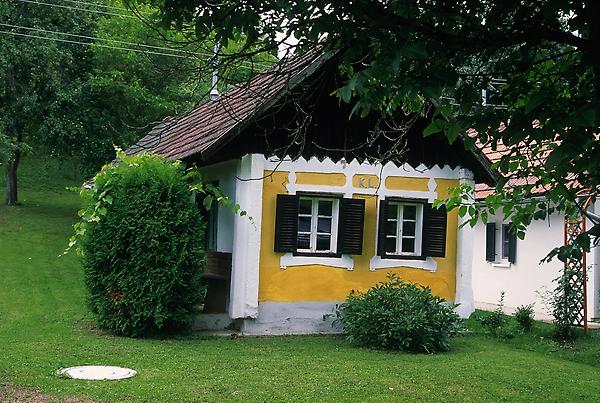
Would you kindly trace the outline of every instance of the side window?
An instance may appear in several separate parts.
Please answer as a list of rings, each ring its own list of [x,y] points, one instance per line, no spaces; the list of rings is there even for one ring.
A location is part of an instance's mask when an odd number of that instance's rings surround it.
[[[213,200],[209,209],[206,221],[206,243],[208,251],[217,251],[217,242],[218,220],[218,202],[215,200]]]
[[[506,262],[515,263],[516,259],[516,255],[517,239],[515,234],[510,231],[510,224],[499,224],[492,222],[486,224],[486,259],[488,262],[499,263]]]
[[[411,259],[424,259],[428,257],[445,257],[447,222],[447,216],[445,208],[434,209],[431,204],[417,200],[392,200],[380,200],[378,232],[378,255],[384,258]]]
[[[202,216],[205,223],[205,246],[207,251],[217,251],[218,214],[218,202],[213,199],[208,210],[204,204],[204,198],[197,194],[196,197],[196,204],[200,210]],[[218,186],[218,182],[211,182],[211,185]]]
[[[336,198],[331,196],[295,195],[289,195],[279,194],[276,201],[276,210],[274,252],[290,252],[300,254],[332,255],[349,254],[362,254],[365,199]]]

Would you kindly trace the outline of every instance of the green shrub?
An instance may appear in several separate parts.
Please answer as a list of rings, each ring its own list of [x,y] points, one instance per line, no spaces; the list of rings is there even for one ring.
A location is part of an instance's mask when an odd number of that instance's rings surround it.
[[[456,305],[447,304],[442,298],[433,295],[429,288],[403,282],[390,274],[388,281],[378,284],[364,293],[351,293],[344,304],[339,307],[338,319],[344,326],[344,331],[349,341],[358,345],[381,349],[431,353],[450,350],[449,339],[459,328],[460,319],[453,309]]]
[[[182,164],[151,155],[144,155],[129,157],[120,152],[121,163],[106,167],[95,177],[92,189],[83,191],[84,207],[80,212],[81,220],[75,227],[78,249],[82,257],[86,285],[89,291],[89,305],[100,327],[116,334],[136,337],[183,329],[190,324],[195,307],[201,302],[202,295],[201,274],[204,261],[203,242],[203,223],[193,200]]]
[[[514,314],[514,317],[518,324],[520,328],[523,332],[530,332],[533,326],[534,320],[534,315],[533,304],[528,304],[530,305],[525,305],[517,307]]]
[[[552,294],[551,305],[553,309],[554,339],[561,343],[568,343],[574,341],[577,335],[573,328],[573,324],[578,322],[578,316],[581,312],[582,308],[580,304],[582,299],[578,286],[572,282],[578,283],[583,275],[582,270],[565,267],[559,277],[553,280],[558,283]]]
[[[507,324],[507,317],[503,311],[505,292],[506,291],[502,291],[500,295],[499,301],[495,310],[490,313],[485,314],[476,318],[482,325],[485,328],[495,337],[502,337],[507,333],[505,329],[503,329]]]

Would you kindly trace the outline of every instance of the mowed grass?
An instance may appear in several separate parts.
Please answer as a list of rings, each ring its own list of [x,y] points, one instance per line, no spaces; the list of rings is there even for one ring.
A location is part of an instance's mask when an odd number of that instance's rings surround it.
[[[21,192],[22,205],[15,207],[0,206],[0,381],[15,386],[39,390],[42,394],[56,398],[75,397],[109,401],[484,401],[598,401],[600,397],[600,338],[596,335],[581,340],[571,348],[559,347],[548,339],[549,328],[539,323],[533,336],[520,336],[508,341],[499,341],[477,333],[452,339],[452,352],[435,355],[415,355],[375,351],[352,347],[340,337],[311,336],[258,338],[250,337],[235,338],[190,336],[166,339],[130,339],[110,336],[96,330],[86,309],[82,273],[75,254],[58,257],[65,248],[79,202],[77,194],[62,190],[69,181],[57,180],[38,189],[27,185]],[[135,368],[140,375],[129,380],[110,382],[92,382],[64,379],[56,376],[56,370],[62,367],[97,363]]]

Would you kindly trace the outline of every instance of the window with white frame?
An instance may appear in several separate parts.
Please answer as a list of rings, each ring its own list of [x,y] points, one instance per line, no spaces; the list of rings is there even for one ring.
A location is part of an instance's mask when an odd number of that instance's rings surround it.
[[[392,255],[415,256],[422,256],[422,250],[423,212],[423,203],[399,202],[389,202],[387,209],[387,222],[386,229],[385,250],[386,254]]]
[[[303,196],[299,198],[298,211],[297,252],[304,253],[336,253],[337,245],[337,238],[339,203],[339,199],[322,197],[305,197]]]
[[[276,200],[274,247],[275,252],[291,253],[295,255],[315,255],[319,257],[339,257],[344,254],[351,255],[362,255],[365,208],[365,198],[345,198],[325,194],[319,195],[299,194],[301,195],[278,194]]]

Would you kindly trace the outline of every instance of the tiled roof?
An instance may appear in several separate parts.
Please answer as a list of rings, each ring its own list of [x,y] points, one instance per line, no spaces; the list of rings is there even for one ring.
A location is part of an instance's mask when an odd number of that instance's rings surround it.
[[[248,121],[277,100],[328,59],[328,55],[311,53],[278,64],[273,68],[260,74],[245,84],[235,87],[224,93],[215,101],[207,101],[186,114],[160,123],[128,150],[126,154],[134,154],[144,151],[158,154],[171,159],[183,159],[196,154],[203,154],[211,148],[215,148],[231,134],[242,128]]]
[[[477,143],[476,146],[492,164],[499,162],[504,155],[508,155],[512,152],[516,151],[527,158],[529,164],[534,165],[543,164],[550,152],[550,147],[541,147],[541,154],[534,154],[529,146],[524,143],[518,144],[510,148],[505,146],[501,141],[494,145]],[[528,185],[535,185],[539,179],[534,176],[528,176],[526,177],[513,177],[508,180],[504,187],[506,189]],[[495,192],[495,188],[483,183],[476,183],[475,190],[476,199],[480,200]],[[541,186],[537,186],[531,191],[535,194],[541,194],[548,190]],[[477,133],[472,129],[467,131],[467,135],[474,137]],[[501,124],[499,131],[505,130],[505,126]]]
[[[126,151],[129,155],[145,152],[153,153],[172,159],[197,159],[207,161],[250,124],[258,119],[275,104],[304,80],[312,75],[328,61],[335,57],[335,52],[329,53],[312,53],[282,61],[269,70],[258,75],[246,83],[224,93],[215,101],[207,101],[186,114],[175,118],[168,118],[156,126],[144,137]],[[476,149],[467,152],[473,159],[471,163],[482,179],[492,183],[496,180],[497,174],[490,169],[488,161],[480,150]]]

